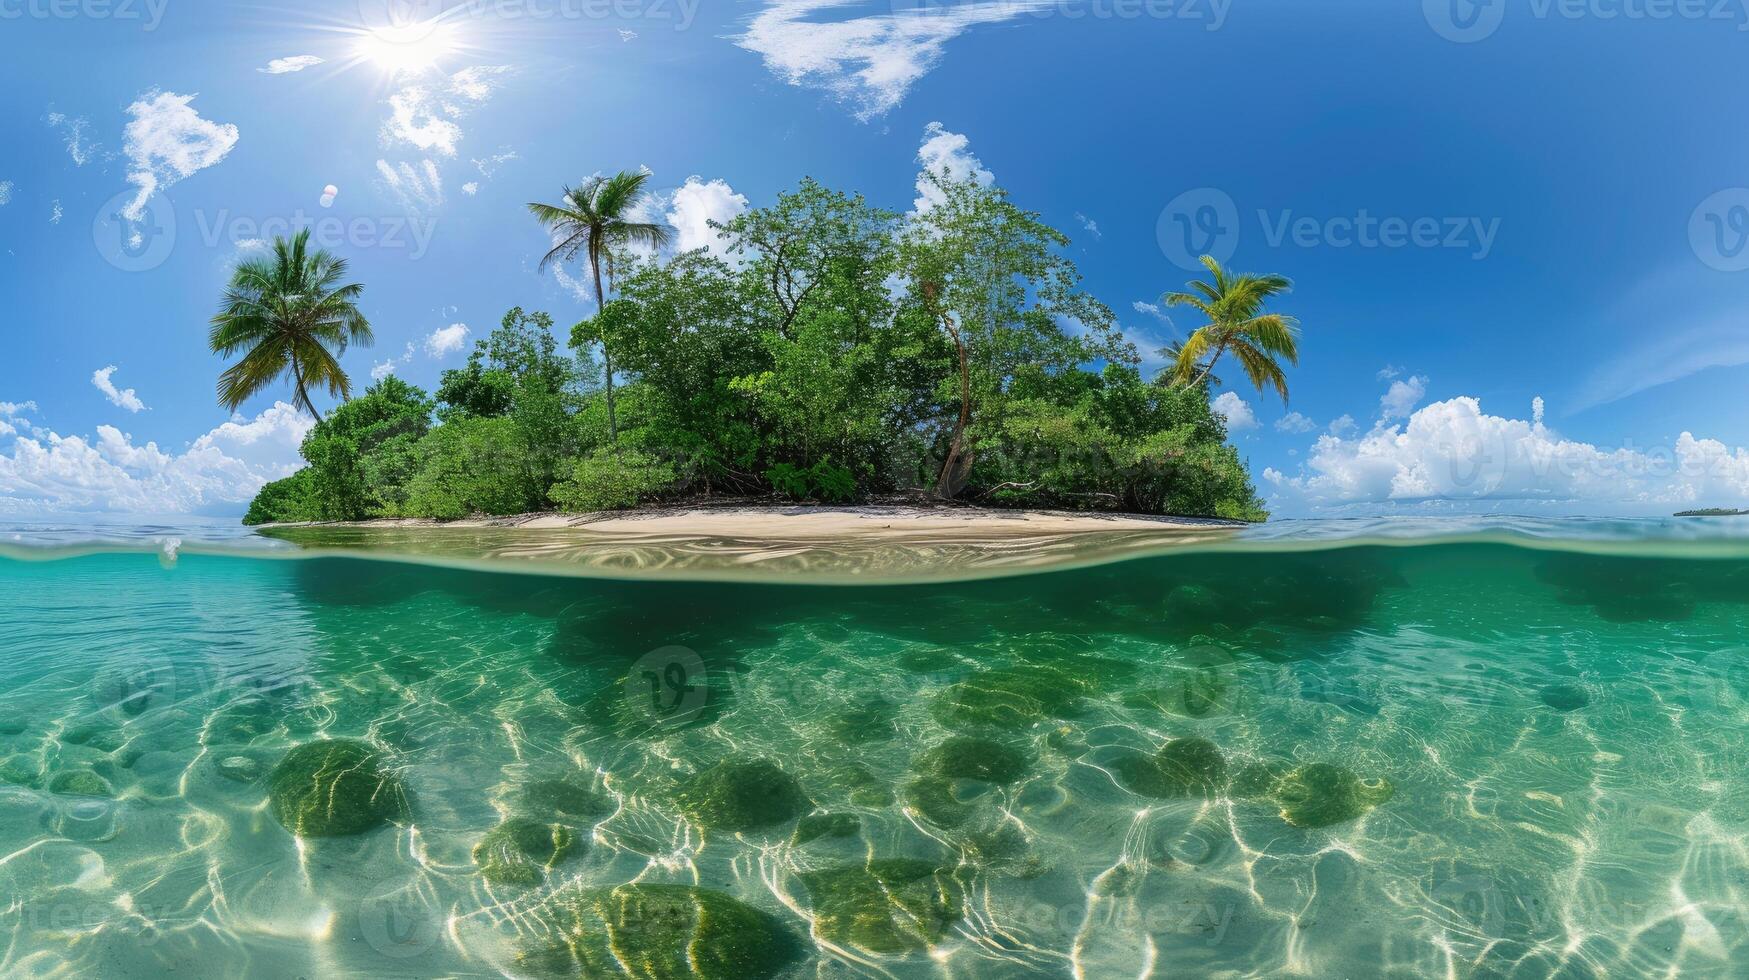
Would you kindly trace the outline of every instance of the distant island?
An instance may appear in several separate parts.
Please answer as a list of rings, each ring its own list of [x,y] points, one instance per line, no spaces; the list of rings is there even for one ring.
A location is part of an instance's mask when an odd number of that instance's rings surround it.
[[[929,175],[929,206],[903,216],[808,180],[765,207],[716,226],[718,244],[665,255],[671,228],[642,222],[649,172],[622,173],[565,189],[559,203],[528,205],[554,244],[540,268],[577,262],[597,313],[572,328],[562,350],[549,315],[516,307],[432,393],[384,372],[356,399],[339,355],[375,341],[344,259],[310,247],[307,230],[236,266],[210,333],[211,351],[233,362],[219,378],[220,403],[230,409],[281,383],[317,422],[300,448],[307,467],[260,490],[245,524],[421,519],[445,521],[536,512],[587,513],[658,506],[696,498],[848,505],[908,492],[981,508],[1115,512],[1262,521],[1269,515],[1209,393],[1223,382],[1213,371],[1237,366],[1254,388],[1288,398],[1285,366],[1298,363],[1298,322],[1266,306],[1291,287],[1283,276],[1233,273],[1205,255],[1206,275],[1161,298],[1207,321],[1160,355],[1165,368],[1151,379],[1111,309],[1084,290],[1062,234],[993,185],[946,172]],[[323,388],[342,403],[323,417],[310,395]]]
[[[1675,517],[1712,517],[1735,516],[1749,516],[1749,510],[1722,508],[1708,508],[1676,512]]]

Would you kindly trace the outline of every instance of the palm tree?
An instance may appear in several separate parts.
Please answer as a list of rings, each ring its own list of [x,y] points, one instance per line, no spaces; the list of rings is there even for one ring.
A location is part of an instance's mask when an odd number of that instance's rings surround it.
[[[601,267],[611,260],[611,249],[634,244],[657,248],[667,245],[671,233],[666,225],[635,221],[635,214],[646,195],[645,186],[652,175],[647,171],[635,173],[623,171],[610,177],[594,175],[577,188],[564,188],[559,205],[531,203],[527,207],[550,233],[555,244],[539,263],[542,271],[555,260],[569,261],[582,252],[591,268],[599,313],[606,306]],[[617,423],[615,413],[612,355],[604,340],[603,348],[610,441],[617,446]]]
[[[1262,311],[1268,299],[1291,290],[1291,281],[1279,275],[1232,274],[1223,269],[1217,260],[1205,254],[1200,260],[1210,272],[1213,281],[1193,280],[1186,285],[1192,292],[1169,293],[1162,298],[1168,306],[1188,305],[1206,315],[1208,324],[1196,330],[1178,350],[1175,374],[1178,383],[1200,384],[1210,376],[1216,363],[1229,350],[1237,357],[1250,380],[1259,391],[1272,386],[1286,404],[1289,395],[1281,361],[1297,365],[1298,322],[1294,317]]]
[[[1178,363],[1181,357],[1184,344],[1179,341],[1173,341],[1157,352],[1167,365],[1160,373],[1154,383],[1163,386],[1170,385],[1178,376]],[[1207,383],[1212,387],[1222,387],[1224,383],[1218,376],[1212,374],[1212,363],[1201,363],[1194,365],[1193,370],[1204,375]]]
[[[321,421],[308,390],[319,385],[343,400],[350,398],[350,380],[338,361],[349,346],[369,347],[375,341],[370,325],[355,304],[363,290],[362,284],[340,284],[347,274],[347,261],[324,250],[308,250],[308,228],[291,238],[275,237],[273,254],[238,263],[217,313],[211,321],[210,341],[212,352],[228,359],[242,352],[242,358],[220,374],[217,389],[219,403],[233,413],[247,400],[289,374],[295,403]]]

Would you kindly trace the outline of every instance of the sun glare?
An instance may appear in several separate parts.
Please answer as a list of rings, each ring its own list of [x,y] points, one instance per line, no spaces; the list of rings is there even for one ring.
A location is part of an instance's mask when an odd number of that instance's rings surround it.
[[[443,57],[457,49],[454,25],[432,21],[374,28],[359,38],[357,52],[360,57],[391,73],[421,73],[435,68]]]

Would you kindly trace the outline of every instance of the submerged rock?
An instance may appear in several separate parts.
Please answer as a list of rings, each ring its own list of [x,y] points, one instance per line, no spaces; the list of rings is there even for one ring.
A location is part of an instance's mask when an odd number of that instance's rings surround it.
[[[1112,770],[1119,784],[1140,795],[1161,799],[1184,797],[1206,797],[1219,791],[1225,783],[1226,763],[1218,748],[1213,743],[1201,738],[1182,738],[1171,741],[1152,757],[1136,751],[1124,753],[1111,762]]]
[[[956,735],[931,748],[919,757],[917,767],[920,771],[943,777],[973,779],[1000,785],[1010,784],[1024,778],[1032,761],[1023,753],[1006,745],[988,739]]]
[[[333,837],[363,833],[387,822],[405,820],[410,813],[406,794],[398,777],[384,768],[379,753],[364,743],[348,740],[329,740],[305,744],[290,751],[270,775],[270,806],[274,815],[284,827],[299,837]]]
[[[788,822],[812,810],[812,805],[795,778],[771,762],[760,759],[729,759],[694,775],[680,790],[678,799],[681,809],[704,829],[740,832],[756,830]]]
[[[110,797],[113,791],[110,785],[103,777],[92,771],[80,769],[61,771],[50,778],[47,789],[52,793],[69,796]]]
[[[93,723],[73,727],[63,732],[60,737],[64,744],[85,746],[105,752],[112,752],[120,748],[125,741],[121,734],[110,728]]]
[[[964,824],[972,815],[974,807],[955,796],[952,779],[935,775],[921,775],[903,784],[903,795],[905,804],[928,822],[942,828],[953,828]]]
[[[763,980],[777,975],[800,955],[798,942],[775,918],[718,891],[679,885],[629,884],[610,889],[564,888],[554,894],[535,915],[550,920],[553,929],[536,933],[542,937],[519,956],[521,965],[536,976],[640,979],[644,980]]]
[[[39,779],[37,766],[33,761],[23,755],[14,755],[0,758],[0,783],[29,787],[37,786]]]
[[[561,779],[544,779],[530,782],[519,788],[514,795],[520,809],[531,815],[544,818],[548,816],[590,819],[602,817],[615,812],[617,806],[611,798],[588,787]]]
[[[1011,667],[984,671],[950,686],[935,699],[930,710],[938,722],[949,728],[976,726],[1022,731],[1052,719],[1079,715],[1084,684],[1068,673],[1044,667],[1019,668]]]
[[[1363,779],[1347,769],[1325,763],[1314,763],[1293,768],[1279,780],[1271,792],[1280,809],[1280,815],[1292,826],[1304,828],[1321,828],[1353,820],[1389,800],[1394,794],[1394,786],[1385,778]]]
[[[1573,684],[1555,684],[1542,689],[1539,696],[1544,704],[1558,711],[1569,712],[1586,707],[1590,702],[1590,695],[1584,688]]]
[[[861,820],[857,815],[841,813],[812,814],[802,817],[791,840],[792,846],[801,846],[823,838],[841,838],[857,836],[861,827]]]
[[[799,876],[809,896],[816,934],[827,941],[877,954],[898,954],[923,951],[940,942],[963,913],[962,890],[948,871],[925,861],[909,859],[886,859],[806,873]]]
[[[571,856],[578,843],[576,835],[564,825],[543,823],[520,817],[511,817],[485,835],[471,853],[483,877],[496,884],[536,885],[544,880],[545,872],[557,866]]]

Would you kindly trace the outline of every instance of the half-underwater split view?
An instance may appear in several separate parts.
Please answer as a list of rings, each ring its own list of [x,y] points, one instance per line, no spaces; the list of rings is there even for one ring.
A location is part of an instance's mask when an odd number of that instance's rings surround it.
[[[1195,0],[495,0],[0,0],[0,978],[556,978],[640,980],[1749,977],[1749,226],[1749,7],[1741,3]]]

